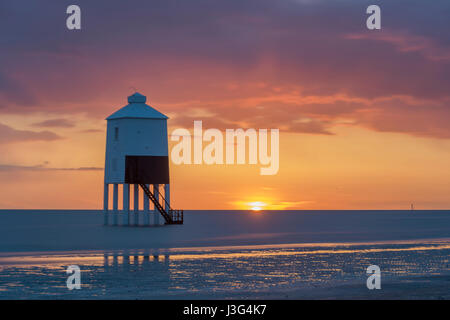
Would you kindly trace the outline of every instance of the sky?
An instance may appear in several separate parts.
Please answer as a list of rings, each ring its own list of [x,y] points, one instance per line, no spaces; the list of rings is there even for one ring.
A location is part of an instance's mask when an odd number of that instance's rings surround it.
[[[0,3],[0,208],[73,209],[100,209],[102,205],[106,117],[126,104],[126,98],[136,90],[147,96],[147,103],[169,117],[169,133],[177,128],[192,129],[194,120],[202,120],[204,129],[264,128],[280,130],[280,167],[277,175],[261,177],[258,165],[170,165],[173,207],[187,209],[247,209],[257,206],[267,209],[408,209],[413,202],[417,209],[448,209],[450,205],[450,1],[277,0],[101,1],[58,1],[42,0],[29,2],[5,0]],[[82,29],[73,31],[66,29],[66,9],[71,3],[81,6]],[[368,30],[366,8],[373,3],[381,7],[381,30]]]

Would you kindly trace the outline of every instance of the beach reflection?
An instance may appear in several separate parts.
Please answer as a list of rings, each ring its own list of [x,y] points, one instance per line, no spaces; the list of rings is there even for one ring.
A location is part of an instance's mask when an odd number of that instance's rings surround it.
[[[365,284],[367,266],[374,264],[381,266],[384,281],[406,277],[437,275],[446,274],[449,270],[450,243],[447,241],[435,242],[423,243],[370,244],[284,245],[280,246],[165,249],[30,255],[17,256],[12,255],[0,257],[0,297],[4,299],[37,298],[77,298],[81,299],[100,298],[148,299],[157,298],[208,298],[253,297],[266,293],[287,292],[300,289],[311,290],[315,288],[324,288],[344,284]],[[79,265],[82,276],[82,289],[69,291],[64,284],[67,278],[66,269],[68,265]]]

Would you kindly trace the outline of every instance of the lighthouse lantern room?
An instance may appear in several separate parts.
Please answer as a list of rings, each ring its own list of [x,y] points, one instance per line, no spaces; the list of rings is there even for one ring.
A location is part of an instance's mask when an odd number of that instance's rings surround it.
[[[160,225],[160,216],[162,216],[164,224],[183,224],[183,210],[173,210],[170,206],[170,191],[167,122],[168,117],[146,104],[146,97],[137,92],[128,97],[128,104],[111,115],[107,119],[106,151],[105,162],[104,191],[104,224],[120,225],[118,216],[122,215],[122,225]],[[133,223],[130,206],[130,201],[131,185],[133,193]],[[123,204],[120,212],[119,210],[119,190],[121,188]],[[109,205],[109,193],[112,184],[112,211]],[[143,197],[142,206],[140,199],[141,193]]]

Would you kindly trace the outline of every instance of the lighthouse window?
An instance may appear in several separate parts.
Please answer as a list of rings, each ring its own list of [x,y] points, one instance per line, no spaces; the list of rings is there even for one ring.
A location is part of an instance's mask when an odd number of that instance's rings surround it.
[[[120,128],[116,127],[114,129],[114,141],[118,141],[119,139],[119,129]]]

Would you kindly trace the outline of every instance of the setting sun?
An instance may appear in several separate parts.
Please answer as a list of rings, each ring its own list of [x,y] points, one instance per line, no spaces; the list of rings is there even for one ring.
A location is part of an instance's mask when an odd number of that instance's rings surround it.
[[[262,208],[267,206],[267,204],[263,202],[259,201],[255,201],[257,202],[251,202],[247,204],[250,206],[250,207],[252,211],[258,211],[262,210]]]

